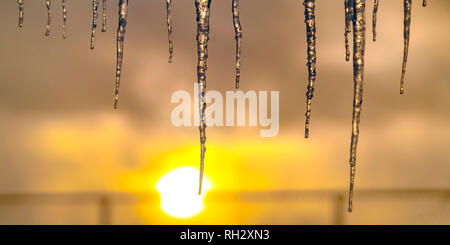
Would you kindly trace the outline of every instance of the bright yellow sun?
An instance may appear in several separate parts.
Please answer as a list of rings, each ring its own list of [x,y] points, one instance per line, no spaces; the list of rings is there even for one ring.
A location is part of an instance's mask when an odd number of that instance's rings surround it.
[[[177,218],[189,218],[201,212],[204,206],[203,201],[203,197],[210,188],[210,184],[205,175],[203,181],[202,194],[198,196],[199,176],[199,172],[197,169],[190,167],[182,167],[171,171],[162,177],[158,182],[156,187],[161,197],[161,208],[168,214]]]

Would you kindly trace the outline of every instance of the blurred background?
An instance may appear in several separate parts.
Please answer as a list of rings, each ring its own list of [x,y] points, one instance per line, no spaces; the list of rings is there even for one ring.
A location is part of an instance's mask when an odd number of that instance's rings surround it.
[[[367,40],[364,99],[359,142],[354,212],[347,214],[348,165],[353,93],[352,64],[345,62],[343,1],[316,0],[318,71],[312,112],[310,140],[303,139],[306,87],[307,83],[305,29],[302,1],[241,0],[241,22],[244,32],[243,41],[241,90],[280,90],[280,131],[276,138],[261,138],[256,127],[211,127],[207,129],[206,177],[210,187],[200,198],[195,193],[200,152],[198,127],[173,127],[169,117],[177,104],[169,103],[172,93],[179,90],[193,91],[196,75],[195,7],[192,1],[173,1],[174,47],[174,64],[168,64],[166,13],[164,0],[130,0],[119,111],[112,110],[116,55],[117,1],[108,1],[107,33],[101,33],[101,24],[97,30],[95,50],[89,50],[92,2],[68,0],[67,40],[62,39],[62,1],[52,1],[51,37],[45,37],[46,11],[44,1],[25,1],[23,29],[18,28],[18,7],[15,0],[1,2],[0,65],[0,224],[450,224],[450,52],[449,48],[450,1],[432,0],[425,9],[419,0],[413,2],[411,39],[406,80],[406,94],[399,96],[399,86],[403,48],[403,1],[381,1],[378,14],[378,41],[373,43],[371,34],[372,0],[367,1]],[[208,89],[223,92],[234,89],[235,42],[230,1],[213,1],[211,11],[211,39],[209,43]]]

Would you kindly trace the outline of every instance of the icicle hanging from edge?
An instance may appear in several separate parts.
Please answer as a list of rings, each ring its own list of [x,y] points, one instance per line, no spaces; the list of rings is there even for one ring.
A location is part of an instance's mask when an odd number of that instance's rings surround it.
[[[98,8],[99,0],[92,0],[92,26],[90,42],[90,49],[94,49],[96,47],[94,46],[95,40],[95,30],[97,26],[98,16]]]
[[[349,39],[349,35],[351,32],[351,27],[353,15],[353,0],[344,0],[345,14],[345,31],[344,35],[345,39],[345,48],[346,54],[345,58],[347,62],[348,61],[350,60],[350,52]]]
[[[205,97],[207,81],[206,76],[207,66],[208,50],[209,32],[210,28],[209,24],[210,12],[210,8],[211,0],[195,0],[196,11],[197,31],[198,58],[197,77],[198,75],[199,96],[200,118],[200,127],[199,125],[201,149],[200,162],[199,190],[199,196],[202,190],[202,185],[204,170],[204,162],[206,147],[205,148],[206,138],[206,118],[205,114],[206,104]]]
[[[122,71],[123,56],[124,42],[126,30],[127,20],[127,14],[128,0],[119,0],[119,20],[117,32],[117,54],[116,77],[115,88],[114,105],[114,109],[118,109],[119,92],[121,75]]]
[[[66,33],[67,14],[66,1],[67,0],[62,0],[62,5],[63,15],[62,13],[63,18],[62,33],[63,39],[66,39],[67,34]]]
[[[107,0],[103,0],[102,3],[102,32],[106,32],[107,17],[106,13],[107,15]]]
[[[409,46],[410,33],[411,19],[412,4],[412,0],[404,0],[404,51],[403,56],[402,71],[400,85],[400,94],[404,94],[404,86],[406,70],[408,56]]]
[[[238,0],[232,0],[233,25],[234,25],[235,32],[236,48],[236,66],[235,89],[239,89],[240,80],[240,76],[241,58],[240,60],[241,54],[241,50],[242,32],[242,28],[240,22],[240,8],[239,10],[240,5],[240,1]]]
[[[359,134],[360,114],[361,114],[363,90],[364,74],[364,60],[366,36],[365,4],[365,0],[354,0],[354,7],[353,12],[354,16],[353,21],[353,59],[354,81],[353,111],[352,120],[352,131],[350,153],[350,177],[349,200],[348,212],[352,212],[352,207],[354,184],[355,179],[357,147]]]
[[[306,104],[305,123],[305,138],[309,138],[309,131],[311,111],[312,100],[314,92],[314,88],[316,76],[316,62],[317,58],[316,53],[316,37],[315,14],[315,0],[304,0],[303,4],[305,8],[305,19],[307,38],[307,56],[308,78],[308,82],[306,96],[307,100]]]
[[[45,36],[50,36],[50,32],[51,16],[51,0],[46,0],[47,16],[47,23],[46,27]]]
[[[377,20],[377,15],[379,3],[379,0],[374,0],[373,14],[372,21],[372,25],[373,39],[374,43],[376,40],[377,31],[376,33]]]
[[[167,21],[168,33],[169,54],[169,56],[168,63],[172,63],[173,59],[173,41],[172,34],[173,30],[172,21],[172,0],[166,0]]]
[[[19,18],[18,25],[21,29],[23,26],[24,10],[24,4],[23,0],[17,0],[18,5],[19,9]]]

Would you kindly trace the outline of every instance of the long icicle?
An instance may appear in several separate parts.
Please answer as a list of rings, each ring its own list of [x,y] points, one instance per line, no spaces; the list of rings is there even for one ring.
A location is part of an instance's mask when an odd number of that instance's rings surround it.
[[[47,23],[46,27],[45,36],[49,36],[50,34],[51,15],[51,0],[46,0],[47,16]]]
[[[235,32],[236,48],[236,73],[235,88],[239,90],[240,79],[240,75],[241,61],[240,56],[241,58],[241,50],[242,32],[242,28],[240,22],[240,1],[238,0],[232,0],[233,25],[234,25]]]
[[[374,43],[376,40],[377,31],[376,33],[377,20],[377,15],[379,3],[379,0],[374,0],[373,14],[372,21],[372,25],[373,39]]]
[[[409,46],[410,34],[411,18],[412,4],[412,0],[404,0],[404,50],[402,67],[402,71],[400,85],[400,94],[404,94],[404,86],[406,70],[408,56]]]
[[[352,0],[346,0],[344,1],[345,11],[345,33],[344,31],[345,40],[346,60],[347,61],[351,60],[350,59],[350,52],[349,39],[349,35],[351,32],[351,25],[353,16],[353,7]]]
[[[24,10],[24,4],[23,0],[17,0],[18,5],[19,9],[19,18],[18,25],[21,29],[23,26]]]
[[[205,148],[206,138],[206,118],[205,114],[206,104],[205,97],[207,81],[206,77],[207,65],[208,52],[209,30],[210,8],[211,0],[195,0],[196,11],[197,31],[198,59],[198,65],[197,70],[199,93],[199,106],[201,110],[200,113],[200,126],[199,124],[201,149],[200,162],[199,190],[199,196],[202,190],[202,185],[204,170],[204,162],[206,147]]]
[[[365,45],[366,35],[365,4],[365,0],[354,0],[353,36],[353,41],[354,45],[353,50],[353,59],[354,81],[353,113],[352,120],[352,131],[350,153],[350,177],[349,200],[348,212],[352,212],[352,207],[354,184],[355,180],[356,160],[357,148],[359,133],[359,127],[363,92],[364,70],[364,63]]]
[[[307,38],[307,56],[308,78],[308,82],[306,96],[307,100],[306,104],[305,123],[305,138],[309,138],[309,129],[311,112],[311,108],[315,82],[316,76],[316,59],[317,61],[316,52],[316,36],[315,13],[315,0],[305,0],[303,4],[304,4],[305,8],[305,18]]]
[[[102,32],[106,32],[107,18],[107,0],[103,0],[102,3]]]
[[[63,23],[62,27],[63,31],[62,30],[63,39],[66,39],[67,34],[66,31],[67,15],[66,0],[62,0],[63,17]]]
[[[94,49],[95,37],[95,30],[97,26],[98,14],[98,8],[99,0],[92,0],[92,26],[90,42],[90,49]]]
[[[168,63],[172,63],[173,59],[173,41],[172,34],[173,30],[172,19],[172,0],[166,0],[167,19],[168,35],[169,52],[169,56]]]
[[[114,105],[114,109],[118,109],[119,92],[120,82],[122,70],[123,55],[124,47],[124,41],[126,30],[127,20],[127,16],[128,0],[119,0],[119,20],[117,32],[117,56],[116,75],[115,90]]]

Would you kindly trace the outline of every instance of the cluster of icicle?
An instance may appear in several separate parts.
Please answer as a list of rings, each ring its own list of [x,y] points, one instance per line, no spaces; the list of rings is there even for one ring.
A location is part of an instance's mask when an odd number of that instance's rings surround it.
[[[198,68],[197,68],[199,92],[200,124],[199,128],[200,132],[201,153],[200,156],[200,170],[199,193],[201,195],[202,184],[204,169],[204,163],[206,148],[206,117],[205,113],[206,105],[205,97],[207,81],[206,77],[208,53],[209,27],[209,21],[211,0],[194,0],[196,8],[197,32],[198,54]],[[118,0],[119,12],[118,10],[119,19],[117,31],[117,39],[116,43],[117,47],[115,90],[114,99],[114,109],[118,109],[120,83],[121,79],[123,58],[124,54],[124,43],[127,21],[128,0]],[[240,62],[241,47],[242,31],[239,14],[239,0],[232,0],[232,5],[233,25],[235,30],[236,50],[236,73],[235,88],[239,89],[241,60]],[[172,0],[166,0],[169,53],[168,63],[172,63],[173,59],[173,45],[172,4]],[[95,36],[99,15],[98,11],[99,5],[99,0],[92,0],[92,20],[90,42],[90,49],[95,49]],[[45,4],[47,9],[47,22],[45,35],[50,36],[51,16],[51,0],[45,0]],[[63,38],[66,39],[66,31],[67,15],[66,0],[61,0],[63,11]],[[23,27],[24,5],[24,0],[17,0],[19,8],[19,27]],[[106,0],[102,0],[102,32],[106,32]]]
[[[93,15],[92,26],[91,41],[90,46],[92,50],[94,48],[95,32],[96,26],[97,28],[98,10],[99,0],[93,0],[92,4],[93,8]],[[47,10],[47,23],[44,35],[49,37],[51,33],[50,29],[52,16],[51,13],[51,0],[45,0],[45,6]],[[62,36],[65,40],[67,36],[66,28],[67,20],[67,7],[66,0],[61,0],[63,21],[62,28]],[[19,27],[22,29],[24,21],[24,0],[17,0],[18,5],[19,9]],[[103,22],[102,32],[106,32],[106,0],[102,0],[103,7],[103,11],[102,15],[103,19],[102,24]]]
[[[349,40],[353,29],[353,59],[354,87],[351,145],[350,150],[350,183],[348,212],[352,212],[352,204],[356,165],[356,157],[363,92],[364,72],[364,60],[366,33],[366,21],[365,12],[366,0],[344,0],[345,14],[345,58],[349,62],[351,54]],[[206,136],[206,118],[205,114],[206,104],[205,98],[207,81],[206,75],[207,67],[209,32],[210,8],[212,0],[194,0],[196,9],[198,61],[197,68],[197,75],[199,91],[200,125],[200,143],[201,147],[200,160],[199,194],[201,193],[204,167]],[[305,138],[309,138],[312,99],[316,77],[316,32],[315,9],[315,0],[304,0],[307,41],[307,54],[308,82],[306,95],[305,132]],[[126,32],[128,0],[118,0],[119,9],[118,14],[119,18],[117,32],[117,51],[114,108],[118,109],[119,91],[122,69],[125,33]],[[231,0],[232,6],[233,25],[235,30],[236,52],[236,63],[235,86],[238,90],[240,81],[242,28],[240,23],[239,0]],[[404,0],[404,50],[400,88],[400,93],[403,94],[409,43],[411,19],[412,0]],[[172,0],[166,0],[169,53],[168,63],[173,62],[173,41],[172,36],[173,32],[172,17]],[[99,0],[92,0],[92,23],[90,43],[90,48],[94,50],[95,32],[97,28]],[[374,0],[372,23],[373,41],[376,41],[376,25],[379,0]],[[50,35],[51,15],[51,0],[44,0],[47,11],[47,23],[45,33],[46,37]],[[19,11],[19,27],[23,27],[24,19],[24,0],[17,0]],[[66,39],[66,29],[67,15],[66,0],[61,0],[63,12],[63,38]],[[106,32],[106,0],[102,0],[102,32]],[[422,6],[427,6],[427,1],[423,0]]]
[[[350,163],[350,181],[348,205],[348,211],[352,213],[353,205],[353,196],[355,179],[357,147],[359,134],[359,130],[363,91],[364,75],[364,62],[366,35],[366,18],[365,14],[366,0],[344,0],[345,14],[345,55],[346,61],[350,61],[351,52],[349,42],[349,35],[353,32],[353,74],[354,86],[353,105],[352,128],[349,165]],[[315,16],[314,12],[315,8],[315,0],[304,0],[305,12],[305,18],[307,38],[307,53],[308,83],[306,95],[307,102],[305,118],[305,138],[309,138],[309,128],[311,113],[311,101],[313,97],[316,74],[316,35]],[[409,44],[411,19],[411,14],[412,0],[404,0],[404,51],[400,87],[400,94],[404,94],[404,85]],[[376,41],[376,28],[379,0],[374,0],[372,23],[373,41]],[[423,0],[422,6],[427,6],[427,1]]]

